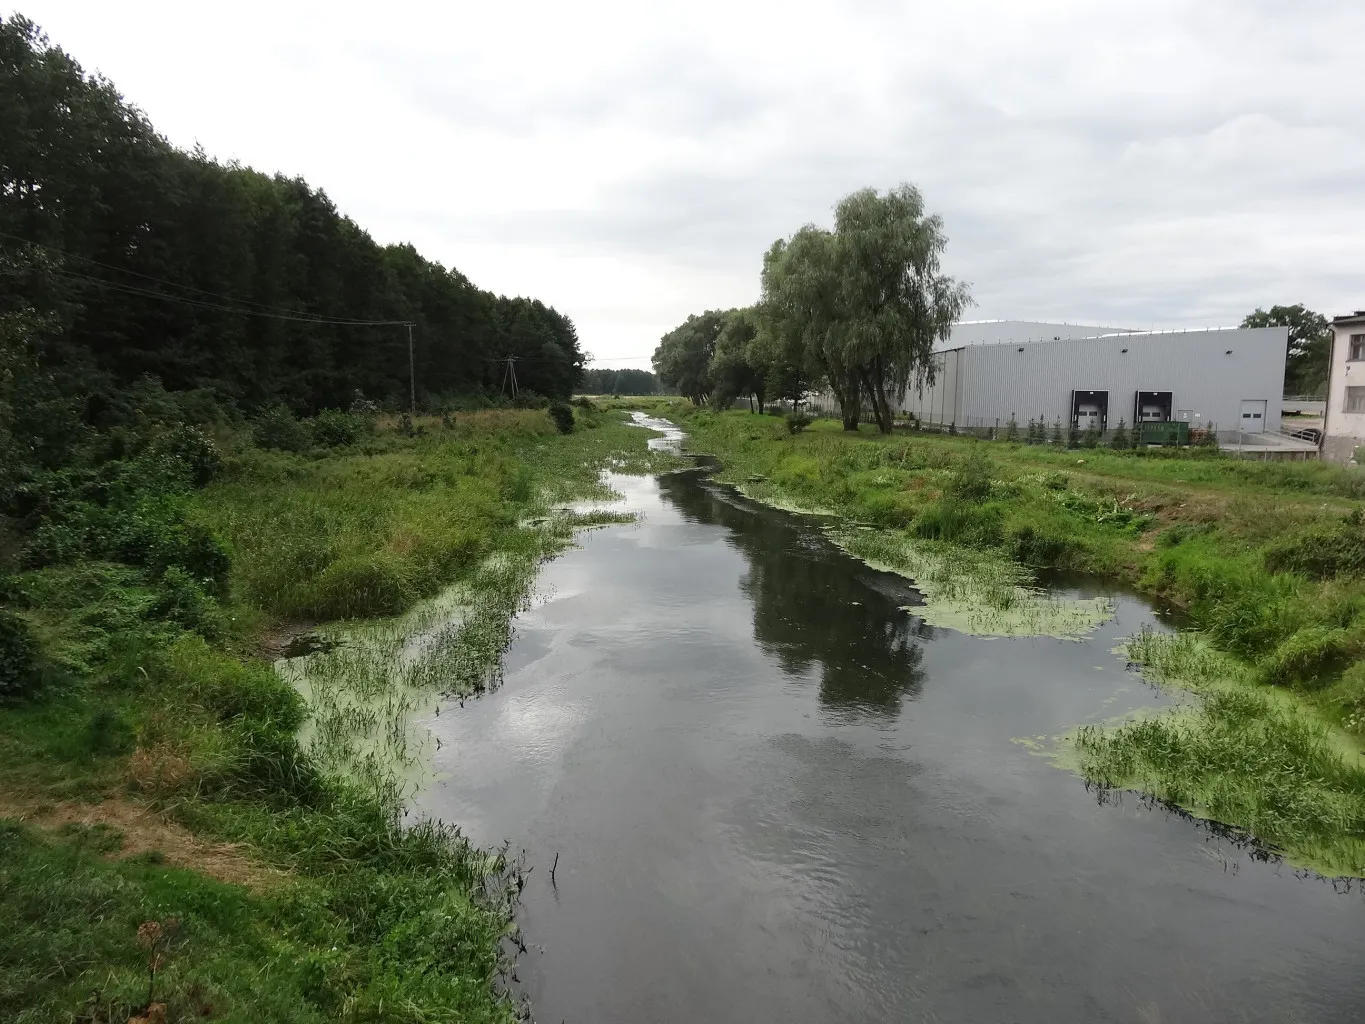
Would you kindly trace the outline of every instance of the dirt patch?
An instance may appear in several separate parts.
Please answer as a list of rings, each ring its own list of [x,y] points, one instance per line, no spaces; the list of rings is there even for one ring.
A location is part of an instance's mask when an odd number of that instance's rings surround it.
[[[311,620],[294,621],[278,623],[263,631],[256,645],[256,656],[268,662],[273,662],[282,657],[308,652],[298,650],[299,646],[308,646],[308,637],[316,630],[318,623]]]
[[[113,835],[116,847],[105,854],[109,859],[119,860],[155,851],[160,853],[167,864],[196,871],[221,881],[241,885],[259,892],[287,878],[286,873],[255,860],[239,844],[207,842],[155,811],[120,797],[110,797],[98,803],[63,802],[54,804],[27,803],[0,796],[0,816],[18,820],[50,832],[98,828],[107,836]]]

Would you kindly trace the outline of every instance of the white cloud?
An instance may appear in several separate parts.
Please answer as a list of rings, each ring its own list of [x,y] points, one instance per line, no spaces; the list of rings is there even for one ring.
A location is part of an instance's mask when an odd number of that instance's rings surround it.
[[[1365,205],[1365,99],[1353,48],[1338,43],[1365,35],[1365,6],[1349,1],[1204,0],[905,3],[559,3],[326,5],[240,3],[231,7],[66,0],[24,8],[86,67],[103,71],[175,141],[272,171],[304,175],[382,241],[407,241],[494,291],[538,295],[574,317],[588,349],[643,365],[658,336],[691,311],[752,301],[763,249],[808,220],[827,221],[838,197],[859,186],[914,181],[948,226],[947,268],[973,283],[977,316],[1049,317],[1160,326],[1234,322],[1254,305],[1303,301],[1330,314],[1362,305],[1365,256],[1357,225]]]

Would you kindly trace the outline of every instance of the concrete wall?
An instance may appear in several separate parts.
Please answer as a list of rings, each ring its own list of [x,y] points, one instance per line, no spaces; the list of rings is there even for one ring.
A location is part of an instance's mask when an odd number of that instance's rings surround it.
[[[1238,429],[1243,399],[1265,400],[1265,430],[1279,430],[1287,337],[1285,327],[1125,334],[1116,336],[1016,344],[972,345],[943,355],[945,369],[952,367],[953,402],[939,393],[950,386],[946,371],[941,384],[924,396],[907,395],[905,409],[930,422],[956,422],[961,428],[1003,425],[1013,415],[1022,427],[1032,418],[1069,423],[1073,390],[1109,391],[1109,427],[1116,426],[1120,417],[1131,427],[1135,391],[1173,392],[1172,416],[1189,409],[1193,425],[1216,423],[1220,431]],[[953,420],[937,417],[938,408],[952,408]]]
[[[1325,435],[1322,457],[1336,461],[1345,462],[1352,458],[1356,447],[1365,444],[1365,413],[1346,413],[1345,406],[1347,387],[1365,387],[1365,361],[1351,361],[1350,356],[1350,335],[1365,333],[1365,318],[1360,318],[1360,323],[1351,323],[1349,318],[1345,323],[1333,324],[1333,337],[1328,392],[1325,416]]]

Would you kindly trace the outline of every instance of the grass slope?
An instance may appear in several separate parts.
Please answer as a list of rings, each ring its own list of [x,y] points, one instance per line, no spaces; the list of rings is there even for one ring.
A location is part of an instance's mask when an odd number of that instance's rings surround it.
[[[330,764],[315,745],[300,747],[299,732],[330,727],[342,745],[367,732],[307,703],[272,667],[279,639],[328,621],[339,634],[410,628],[384,619],[464,592],[466,614],[442,619],[447,660],[420,678],[393,680],[383,658],[355,679],[389,695],[476,690],[494,669],[537,561],[570,540],[576,521],[552,514],[557,503],[602,497],[601,468],[642,471],[659,461],[646,450],[647,433],[581,408],[577,430],[561,436],[543,411],[463,413],[452,427],[426,420],[418,437],[383,429],[344,448],[291,454],[254,448],[238,435],[220,439],[231,449],[223,475],[190,498],[189,519],[219,537],[232,559],[227,593],[219,602],[182,587],[200,606],[176,610],[158,581],[128,564],[78,559],[11,576],[6,608],[29,624],[41,648],[47,683],[35,696],[0,706],[0,1020],[126,1021],[148,1003],[149,963],[160,956],[154,994],[170,1021],[507,1021],[518,1014],[502,983],[511,965],[503,951],[522,875],[506,851],[475,850],[455,830],[432,824],[403,829],[396,787],[356,785],[353,760]],[[137,842],[110,821],[140,821]],[[157,820],[166,822],[163,838],[174,854],[155,849]],[[226,857],[262,870],[220,871]]]

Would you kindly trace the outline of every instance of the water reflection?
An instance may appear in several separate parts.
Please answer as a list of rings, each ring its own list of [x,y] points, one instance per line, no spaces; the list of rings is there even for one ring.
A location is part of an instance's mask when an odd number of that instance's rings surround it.
[[[905,609],[919,602],[919,596],[907,580],[873,570],[851,559],[830,559],[830,545],[816,527],[794,516],[765,513],[737,501],[731,490],[699,480],[694,473],[668,475],[660,479],[660,493],[692,523],[723,527],[727,543],[745,555],[747,571],[740,581],[740,590],[752,603],[755,640],[789,675],[804,676],[818,665],[821,705],[836,713],[872,714],[895,718],[905,698],[915,698],[924,682],[921,642],[931,629]]]

